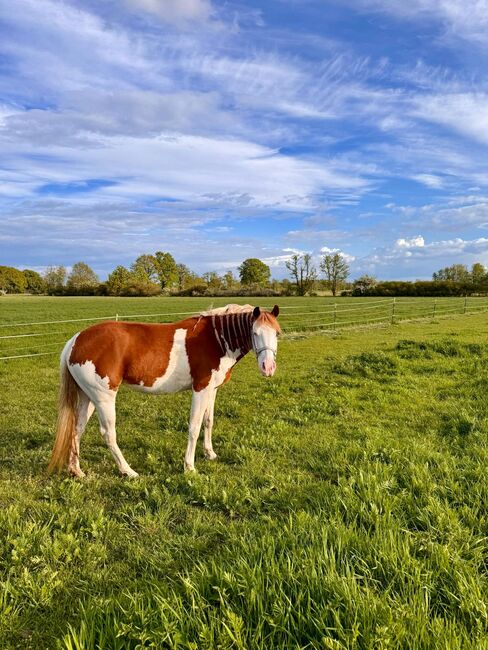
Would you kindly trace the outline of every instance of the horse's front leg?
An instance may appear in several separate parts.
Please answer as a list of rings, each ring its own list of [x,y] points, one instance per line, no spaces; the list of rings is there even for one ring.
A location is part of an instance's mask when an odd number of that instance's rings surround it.
[[[207,408],[204,414],[204,418],[203,422],[204,426],[204,455],[209,460],[215,460],[217,456],[213,449],[212,442],[212,432],[214,417],[214,408],[217,391],[217,389],[214,389],[209,398]]]
[[[188,443],[185,456],[184,465],[185,471],[195,471],[194,463],[196,446],[204,415],[207,409],[210,397],[214,391],[213,387],[209,386],[204,389],[199,391],[193,391],[190,419]]]

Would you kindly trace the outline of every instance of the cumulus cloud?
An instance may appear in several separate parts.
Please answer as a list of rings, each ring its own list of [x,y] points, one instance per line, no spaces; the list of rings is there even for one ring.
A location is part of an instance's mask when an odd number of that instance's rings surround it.
[[[417,248],[421,248],[425,246],[424,238],[420,235],[409,239],[404,238],[400,238],[396,240],[395,246],[398,248],[404,249]]]
[[[458,237],[451,239],[426,242],[421,235],[410,239],[400,238],[392,245],[377,249],[371,253],[356,260],[355,269],[358,273],[365,272],[371,273],[381,277],[390,277],[393,269],[393,277],[397,279],[413,279],[430,277],[435,269],[455,263],[461,263],[470,265],[475,262],[488,263],[488,238],[483,237],[472,239],[465,239]]]

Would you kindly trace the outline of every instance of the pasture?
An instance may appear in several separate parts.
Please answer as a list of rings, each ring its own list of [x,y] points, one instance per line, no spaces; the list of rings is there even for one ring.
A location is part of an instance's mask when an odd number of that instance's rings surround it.
[[[434,299],[400,300],[393,319],[430,315],[434,318],[383,326],[308,333],[299,313],[315,312],[308,325],[332,324],[331,308],[361,305],[364,323],[391,319],[391,301],[312,299],[250,299],[253,304],[282,306],[285,334],[279,344],[277,374],[270,381],[261,377],[251,353],[236,367],[231,382],[218,392],[214,431],[215,463],[205,462],[199,443],[195,475],[182,472],[191,394],[154,397],[121,389],[118,401],[118,441],[123,452],[140,477],[129,481],[120,478],[92,418],[82,442],[81,464],[88,477],[81,481],[44,474],[55,428],[58,375],[58,351],[68,336],[89,322],[22,326],[13,324],[143,313],[187,312],[227,303],[230,299],[0,298],[2,335],[43,334],[1,341],[0,356],[50,352],[43,356],[0,361],[0,648],[117,649],[153,648],[224,649],[314,648],[343,649],[488,649],[487,512],[488,319],[486,313],[466,313],[462,299],[439,300],[432,314]],[[467,312],[483,309],[482,301],[468,305]],[[336,321],[346,323],[346,310]]]

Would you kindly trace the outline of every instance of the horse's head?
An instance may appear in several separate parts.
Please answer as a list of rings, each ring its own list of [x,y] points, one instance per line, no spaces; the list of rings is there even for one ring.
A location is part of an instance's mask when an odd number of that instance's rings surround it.
[[[270,313],[257,307],[254,308],[253,313],[252,338],[253,349],[256,355],[259,368],[262,374],[267,377],[273,376],[276,369],[277,339],[277,334],[281,331],[277,319],[279,312],[279,308],[276,304]]]

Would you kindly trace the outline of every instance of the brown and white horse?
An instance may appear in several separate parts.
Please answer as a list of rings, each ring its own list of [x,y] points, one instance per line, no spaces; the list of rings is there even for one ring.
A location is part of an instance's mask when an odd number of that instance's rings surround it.
[[[96,408],[101,432],[122,474],[132,477],[138,475],[128,464],[118,446],[116,439],[116,412],[115,405],[118,388],[123,383],[138,391],[155,394],[171,393],[191,389],[193,393],[189,426],[189,436],[184,462],[185,471],[194,471],[195,448],[202,423],[204,423],[204,452],[207,459],[216,459],[211,437],[217,388],[229,380],[234,365],[252,349],[255,353],[260,371],[266,377],[272,376],[276,370],[277,333],[281,330],[276,319],[280,311],[276,304],[271,313],[251,306],[228,305],[179,322],[168,324],[155,324],[109,321],[94,325],[74,335],[66,344],[61,355],[61,382],[57,434],[48,470],[60,470],[66,465],[71,474],[80,477],[84,476],[79,463],[80,440],[89,419]]]

